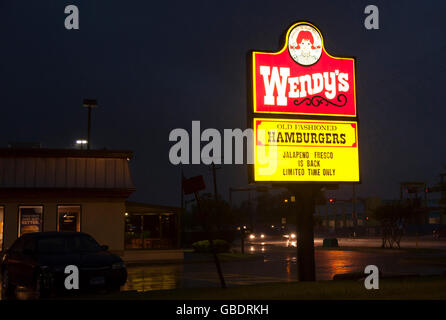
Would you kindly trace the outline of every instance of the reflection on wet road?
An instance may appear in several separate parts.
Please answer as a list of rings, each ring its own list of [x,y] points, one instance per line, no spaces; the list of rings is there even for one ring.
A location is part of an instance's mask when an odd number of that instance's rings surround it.
[[[196,263],[174,264],[169,265],[128,267],[129,276],[126,285],[121,289],[128,290],[146,291],[153,290],[158,290],[178,288],[203,287],[219,286],[219,281],[214,263],[208,262]],[[250,261],[222,262],[222,267],[225,279],[228,286],[242,285],[258,283],[289,281],[293,280],[290,268],[288,273],[277,274],[263,267],[264,263],[261,259],[260,261]],[[290,263],[285,262],[285,265]]]
[[[128,280],[122,290],[135,290],[141,292],[153,290],[166,290],[181,287],[181,280],[183,272],[183,264],[172,264],[168,265],[143,266],[139,267],[128,267]]]
[[[374,264],[385,274],[441,274],[444,270],[444,266],[430,266],[415,264],[400,263],[410,254],[403,252],[394,251],[378,252],[367,252],[332,250],[315,250],[317,280],[331,280],[335,274],[354,272],[363,272],[366,265]],[[129,273],[129,278],[122,290],[134,290],[141,291],[198,287],[219,287],[219,281],[214,264],[210,262],[188,263],[177,265],[167,265],[128,267]],[[253,245],[251,251],[262,254],[264,258],[259,260],[231,261],[222,262],[222,269],[228,286],[246,285],[250,284],[272,282],[287,282],[296,280],[296,254],[295,249],[270,246]]]

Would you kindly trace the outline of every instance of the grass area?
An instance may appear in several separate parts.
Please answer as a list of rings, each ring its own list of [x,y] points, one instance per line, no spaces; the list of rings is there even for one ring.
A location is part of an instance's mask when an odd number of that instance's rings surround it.
[[[151,300],[248,300],[323,300],[339,299],[358,300],[378,299],[382,300],[393,299],[446,299],[446,277],[438,276],[426,277],[399,279],[380,279],[380,290],[366,290],[363,281],[330,281],[275,283],[233,287],[224,289],[216,288],[182,289],[159,291],[152,291],[144,293],[130,292],[124,292],[100,296],[91,296],[92,299],[113,299],[136,300],[144,299]]]

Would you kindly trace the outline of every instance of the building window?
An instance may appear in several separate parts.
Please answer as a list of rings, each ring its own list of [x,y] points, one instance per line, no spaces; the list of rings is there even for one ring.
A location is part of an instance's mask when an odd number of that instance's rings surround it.
[[[19,225],[18,236],[20,236],[27,233],[40,232],[42,231],[42,226],[43,206],[19,206]]]
[[[58,220],[57,223],[57,231],[62,232],[80,232],[80,214],[81,210],[80,206],[75,206],[59,205],[57,211]]]
[[[0,207],[0,251],[2,251],[3,247],[3,241],[4,223],[4,207]]]
[[[135,214],[129,213],[125,219],[125,249],[169,249],[176,248],[177,244],[177,237],[178,231],[177,216],[174,214],[153,214],[149,213],[143,214]]]

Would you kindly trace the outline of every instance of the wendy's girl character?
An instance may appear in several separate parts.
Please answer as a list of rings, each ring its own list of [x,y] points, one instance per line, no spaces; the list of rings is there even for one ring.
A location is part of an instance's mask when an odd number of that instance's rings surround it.
[[[311,65],[317,62],[320,57],[321,53],[321,41],[319,35],[315,29],[313,32],[307,29],[309,27],[305,25],[306,29],[295,30],[299,28],[304,26],[297,26],[290,34],[289,48],[290,54],[295,61],[300,64],[306,66]],[[315,41],[315,36],[316,36],[319,41]]]

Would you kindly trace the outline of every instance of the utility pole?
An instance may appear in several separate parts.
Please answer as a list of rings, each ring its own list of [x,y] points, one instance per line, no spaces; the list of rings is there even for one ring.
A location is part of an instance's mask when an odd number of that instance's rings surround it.
[[[217,269],[218,274],[220,279],[221,287],[226,289],[226,285],[224,277],[221,268],[220,264],[213,241],[212,236],[210,236],[209,239],[210,244],[212,252],[213,252],[214,259]],[[218,195],[217,188],[216,173],[216,169],[215,162],[212,162],[212,169],[213,179],[214,189],[215,209],[217,215],[218,213]],[[208,226],[209,234],[210,232],[210,226]],[[198,197],[197,199],[197,204],[198,202]],[[196,196],[197,198],[197,193]]]
[[[226,284],[221,268],[216,249],[214,245],[212,231],[211,231],[208,213],[203,211],[201,204],[199,195],[199,191],[205,189],[205,184],[202,176],[197,176],[187,179],[183,179],[183,186],[182,191],[186,194],[194,194],[198,209],[200,219],[202,222],[203,230],[208,236],[210,247],[216,266],[218,275],[220,279],[221,287],[226,289]]]
[[[214,192],[214,197],[216,202],[218,199],[217,187],[216,176],[216,169],[221,169],[219,168],[221,167],[217,168],[216,167],[214,162],[212,162],[212,172],[213,176]]]
[[[252,228],[252,224],[251,203],[251,191],[264,192],[268,192],[269,188],[264,186],[262,186],[264,187],[258,186],[254,188],[234,188],[230,187],[229,190],[229,197],[231,208],[232,206],[232,193],[235,192],[248,192],[248,208],[251,224],[251,230]],[[241,252],[244,253],[244,249],[245,231],[246,231],[243,226],[240,226],[241,246]]]
[[[91,140],[91,112],[92,108],[96,108],[98,107],[97,100],[93,99],[84,99],[83,102],[83,106],[87,108],[88,108],[88,124],[87,143],[87,150],[90,150]]]
[[[183,169],[181,167],[181,201],[180,199],[181,203],[181,208],[183,213],[185,208],[184,199],[184,195],[183,188],[184,190],[183,183],[185,178],[184,175]]]
[[[251,191],[249,191],[248,194],[248,207],[250,223],[250,227],[251,233],[254,229],[253,212],[252,208],[251,199]]]
[[[226,286],[225,280],[222,272],[221,267],[216,250],[210,228],[209,221],[206,217],[203,223],[204,229],[208,234],[209,242],[211,250],[217,270],[217,271],[220,281],[221,286],[223,289],[227,287]],[[194,192],[194,194],[198,208],[199,211],[202,216],[204,214],[203,213],[200,202],[200,198],[199,197],[198,192]]]
[[[90,150],[91,131],[91,107],[88,107],[88,125],[87,142],[88,140],[87,145],[87,150]]]

